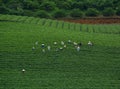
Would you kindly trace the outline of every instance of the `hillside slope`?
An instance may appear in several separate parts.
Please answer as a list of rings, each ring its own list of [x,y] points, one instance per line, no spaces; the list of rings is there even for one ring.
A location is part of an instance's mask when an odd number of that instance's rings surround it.
[[[41,22],[48,21],[43,24],[39,24],[35,23],[40,21],[33,18],[29,20],[25,20],[25,18],[22,18],[21,22],[15,21],[11,22],[11,20],[2,19],[2,21],[0,21],[0,88],[3,89],[119,89],[120,85],[120,70],[119,72],[120,66],[120,42],[120,38],[119,33],[115,35],[114,31],[110,33],[93,32],[77,30],[77,28],[73,30],[74,26],[70,29],[68,29],[68,25],[65,24],[64,26],[58,22],[59,24],[56,28],[56,23],[51,25],[49,24],[49,20],[45,20]],[[74,46],[73,43],[68,43],[68,40],[70,40],[73,42],[78,42],[76,43],[82,42],[82,45],[80,51],[78,52]],[[60,50],[56,51],[56,48],[64,47],[61,45],[61,41],[64,41],[67,47],[62,50]],[[94,44],[93,46],[89,47],[87,44],[89,40]],[[45,44],[45,53],[43,52],[42,51],[41,44]],[[51,46],[51,50],[49,52],[47,49],[48,44],[49,45]],[[56,45],[54,45],[54,41],[55,42],[59,43]],[[99,25],[102,29],[104,25]],[[35,50],[32,50],[33,45],[35,48]],[[22,69],[26,70],[23,74]],[[119,27],[119,25],[115,25],[113,28],[117,26]],[[109,25],[105,25],[107,27],[111,26]],[[86,25],[83,27],[85,27],[90,25]],[[119,31],[118,28],[117,31]],[[108,29],[107,32],[109,32]],[[35,43],[38,42],[38,44]],[[70,26],[72,25],[71,23]]]

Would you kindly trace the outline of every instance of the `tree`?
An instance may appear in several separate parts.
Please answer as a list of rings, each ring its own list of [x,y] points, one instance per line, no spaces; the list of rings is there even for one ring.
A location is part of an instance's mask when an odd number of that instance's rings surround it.
[[[86,16],[98,16],[99,15],[99,11],[97,9],[93,8],[89,8],[86,12]]]
[[[59,9],[65,9],[66,10],[71,9],[71,4],[69,2],[59,1],[58,0],[57,4],[56,4]]]
[[[55,9],[56,5],[54,2],[45,2],[41,4],[40,7],[41,10],[49,11],[53,11]]]
[[[110,7],[113,8],[113,0],[107,0],[103,3],[105,4],[103,6],[105,10],[106,7]]]
[[[120,15],[120,7],[118,7],[116,11],[116,13],[119,17]]]
[[[66,16],[66,15],[65,11],[61,10],[59,10],[55,12],[53,16],[55,18],[67,17]]]
[[[8,8],[5,6],[6,5],[1,3],[0,6],[0,13],[3,14],[7,14],[8,12]]]
[[[24,9],[31,10],[33,11],[34,10],[39,8],[39,5],[37,1],[25,0],[23,0],[22,4],[23,4]]]
[[[24,10],[24,11],[23,15],[26,16],[35,16],[35,12],[34,12],[30,10]]]
[[[36,11],[36,16],[42,18],[50,18],[50,16],[46,11],[42,10],[37,12]]]
[[[5,4],[9,2],[11,0],[1,0],[1,2]]]
[[[111,8],[107,8],[103,10],[103,16],[113,16],[115,13],[115,11]]]
[[[83,10],[83,11],[87,9],[87,7],[86,2],[73,2],[71,6],[72,9],[79,9]]]
[[[70,16],[74,18],[74,17],[81,18],[84,14],[84,12],[86,16],[97,16],[101,14],[104,16],[110,16],[115,15],[113,14],[119,15],[119,10],[120,0],[96,0],[98,1],[94,0],[0,0],[0,13],[5,14],[12,14],[21,15],[36,16],[40,14],[37,13],[40,11],[40,13],[44,13],[44,12],[41,12],[41,10],[43,10],[47,13],[45,17],[49,17],[52,14],[53,17],[66,17],[66,15],[70,15],[68,17]],[[106,10],[107,8],[111,8],[111,10]],[[75,11],[74,11],[75,9],[79,9]],[[42,14],[40,15],[41,17]],[[58,15],[59,14],[61,15]]]
[[[82,18],[83,16],[83,12],[78,9],[76,9],[72,10],[72,12],[70,14],[71,17],[78,18]]]
[[[22,15],[23,13],[23,8],[21,2],[18,0],[12,0],[10,1],[6,4],[8,9],[8,13],[10,14],[14,14],[13,15],[15,14],[16,15]]]

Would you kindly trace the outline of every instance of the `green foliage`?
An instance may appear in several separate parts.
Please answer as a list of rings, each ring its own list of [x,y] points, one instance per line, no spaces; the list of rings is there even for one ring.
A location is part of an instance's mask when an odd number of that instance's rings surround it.
[[[66,10],[71,9],[71,4],[67,2],[63,1],[58,1],[56,5],[59,9],[65,9]]]
[[[36,12],[32,12],[29,10],[24,10],[23,15],[26,16],[36,16],[35,13]]]
[[[0,12],[1,14],[5,14],[8,13],[9,9],[3,4],[1,2],[0,7]]]
[[[117,7],[116,13],[119,17],[120,15],[120,6],[118,9]]]
[[[7,8],[10,8],[8,10],[8,14],[17,15],[23,15],[24,11],[23,10],[22,2],[21,4],[19,0],[13,0],[9,1],[9,3],[7,4]]]
[[[86,16],[99,16],[103,15],[103,16],[105,15],[106,17],[107,13],[106,15],[104,14],[108,12],[106,11],[102,11],[105,10],[107,8],[111,8],[111,11],[115,10],[112,13],[119,16],[119,10],[115,9],[118,8],[120,4],[120,0],[96,0],[98,1],[94,0],[0,0],[0,13],[7,14],[13,14],[22,15],[26,14],[27,16],[27,14],[23,12],[27,12],[25,11],[28,10],[30,14],[29,13],[29,17],[30,15],[32,16],[36,16],[31,14],[41,11],[39,10],[43,10],[49,12],[50,17],[53,17],[54,16],[53,13],[60,9],[61,10],[65,11],[65,15],[66,14],[68,15],[65,17],[69,17],[69,14],[73,11],[71,10],[78,9],[82,11],[80,12],[86,13]],[[91,12],[89,11],[90,9],[91,11]],[[92,7],[92,11],[91,9]],[[115,14],[114,12],[116,12]],[[74,16],[73,17],[74,19]]]
[[[73,2],[71,8],[74,9],[79,9],[83,10],[83,11],[87,9],[88,5],[87,6],[85,2]]]
[[[10,0],[8,4],[7,5],[8,8],[14,10],[22,9],[23,8],[21,3],[19,2],[21,1],[15,0]]]
[[[50,18],[50,17],[49,13],[43,10],[36,12],[36,16],[42,18]]]
[[[5,4],[9,2],[11,0],[0,0],[0,3],[4,3]]]
[[[57,10],[59,11],[54,12],[53,17],[56,18],[61,18],[66,17],[66,12],[62,10]]]
[[[26,9],[30,10],[34,10],[39,8],[39,6],[38,2],[29,0],[23,0],[23,8]]]
[[[23,12],[23,10],[16,11],[18,10],[13,10],[9,9],[9,14],[12,15],[23,15],[24,10]],[[28,15],[26,16],[32,16],[30,15],[26,14]]]
[[[111,8],[105,8],[103,11],[103,16],[111,16],[115,15],[115,11]]]
[[[45,2],[40,5],[40,9],[47,11],[51,11],[55,10],[55,5],[57,5],[53,2]]]
[[[83,12],[78,9],[75,9],[71,11],[70,16],[76,18],[82,18],[83,16]]]
[[[89,8],[86,12],[86,16],[98,16],[99,15],[99,11],[97,9],[93,8]]]

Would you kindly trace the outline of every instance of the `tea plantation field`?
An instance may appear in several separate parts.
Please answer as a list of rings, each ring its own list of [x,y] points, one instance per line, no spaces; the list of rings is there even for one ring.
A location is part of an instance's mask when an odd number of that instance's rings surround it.
[[[119,24],[115,25],[116,28],[117,26],[117,31],[113,26],[112,31],[106,30],[107,29],[102,30],[105,32],[97,32],[98,27],[102,28],[103,26],[107,27],[107,25],[99,25],[93,26],[95,30],[91,32],[87,30],[87,31],[80,30],[69,28],[64,25],[64,28],[62,28],[62,24],[57,27],[55,26],[57,25],[48,25],[32,23],[27,22],[5,21],[0,21],[0,89],[119,89],[120,87],[120,36],[119,31],[120,33]],[[76,49],[73,45],[73,44],[68,43],[68,40],[71,40],[73,42],[82,42],[82,45],[79,53]],[[57,51],[54,49],[61,47],[60,41],[64,41],[67,47]],[[89,40],[95,44],[91,47],[90,48],[87,44]],[[42,52],[41,44],[45,44],[45,53]],[[49,45],[51,46],[51,50],[49,52],[46,47]],[[22,74],[22,69],[23,69],[27,70],[23,73]],[[52,44],[55,42],[59,43],[56,45]],[[32,50],[33,45],[35,48],[35,50]],[[38,44],[36,45],[35,43],[37,40]],[[86,25],[83,27],[85,27],[90,25]],[[109,24],[108,27],[110,26]]]

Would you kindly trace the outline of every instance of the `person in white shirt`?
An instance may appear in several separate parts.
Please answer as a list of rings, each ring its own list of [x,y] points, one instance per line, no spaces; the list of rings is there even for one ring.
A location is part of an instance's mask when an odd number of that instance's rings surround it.
[[[22,69],[22,73],[25,73],[26,70],[24,69]]]
[[[80,49],[80,46],[77,46],[77,50],[79,53]]]
[[[89,41],[88,44],[90,46],[92,46],[93,45],[91,41]]]
[[[47,47],[48,49],[49,52],[51,49],[51,47],[50,46]]]

